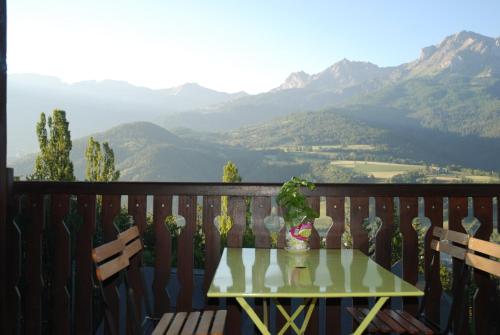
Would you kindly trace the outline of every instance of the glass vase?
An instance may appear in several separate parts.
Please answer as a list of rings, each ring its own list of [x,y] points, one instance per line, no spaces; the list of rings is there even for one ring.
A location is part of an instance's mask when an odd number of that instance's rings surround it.
[[[287,222],[286,225],[285,248],[288,252],[297,253],[302,253],[307,252],[310,248],[309,243],[309,239],[313,225],[311,221],[303,221],[301,222]]]

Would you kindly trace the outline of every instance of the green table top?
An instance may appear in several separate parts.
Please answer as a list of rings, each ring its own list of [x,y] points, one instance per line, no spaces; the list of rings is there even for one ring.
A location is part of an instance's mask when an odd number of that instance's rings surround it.
[[[286,297],[290,298],[307,297],[334,298],[343,297],[422,296],[423,292],[377,264],[359,250],[343,249],[323,249],[311,250],[304,254],[292,254],[282,249],[225,248],[207,295],[209,297]]]

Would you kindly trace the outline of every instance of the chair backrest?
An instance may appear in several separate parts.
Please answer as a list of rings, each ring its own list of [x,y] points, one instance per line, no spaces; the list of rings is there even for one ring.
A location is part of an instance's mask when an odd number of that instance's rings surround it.
[[[96,270],[96,276],[99,282],[99,285],[104,305],[105,318],[109,332],[112,335],[118,334],[117,324],[115,322],[114,318],[109,309],[104,288],[104,282],[111,277],[119,274],[130,265],[129,259],[125,253],[125,244],[120,239],[116,239],[93,249],[92,252],[92,258],[94,262]]]
[[[92,254],[92,258],[95,264],[96,270],[96,276],[99,281],[102,282],[129,266],[129,259],[125,253],[125,246],[121,240],[117,239],[93,249]]]
[[[468,247],[469,249],[465,257],[465,261],[468,266],[487,272],[500,278],[500,244],[479,239],[471,237],[469,240]],[[492,257],[496,259],[492,259]]]
[[[433,239],[431,242],[431,248],[438,252],[447,254],[457,259],[464,260],[467,250],[467,246],[469,242],[469,235],[451,230],[440,228],[442,227],[434,227],[433,232],[433,237],[437,237],[438,239]]]
[[[469,239],[469,235],[459,232],[439,227],[434,227],[430,247],[437,252],[432,255],[430,271],[427,274],[425,285],[425,294],[420,304],[419,315],[423,315],[426,299],[430,292],[431,285],[430,284],[434,275],[435,268],[434,263],[440,261],[440,252],[459,260],[464,261],[467,252],[467,247]],[[466,278],[468,275],[468,271],[465,262],[462,262],[463,266],[457,281],[453,280],[452,292],[464,292],[466,287]],[[463,297],[461,294],[458,299],[454,298],[448,315],[448,319],[445,330],[441,333],[447,334],[452,327],[452,316],[457,308],[461,308]],[[438,329],[440,328],[438,324],[434,324],[431,320],[426,320]],[[456,327],[460,328],[461,324]],[[455,293],[454,297],[458,297]]]
[[[133,258],[143,250],[143,247],[140,232],[137,226],[133,226],[118,235],[118,240],[120,240],[124,246],[124,253],[130,262]],[[136,309],[132,309],[132,313],[134,313],[133,324],[137,330],[144,326],[146,321],[152,317],[152,307],[147,290],[146,282],[142,268],[142,260],[139,258],[140,283],[142,291],[146,293],[143,295],[146,318],[142,323],[138,321],[140,316],[135,314]],[[129,295],[128,302],[135,306],[138,303],[141,307],[142,302],[136,302],[134,296],[132,287],[129,287]],[[127,277],[127,273],[125,273],[126,279]]]
[[[134,294],[132,289],[129,284],[127,272],[131,259],[142,250],[142,244],[139,231],[136,225],[121,233],[119,233],[117,239],[102,245],[92,250],[92,257],[96,267],[96,275],[100,283],[101,293],[105,307],[105,314],[109,330],[113,335],[119,333],[115,326],[114,319],[109,310],[106,300],[106,296],[103,283],[109,278],[121,272],[123,281],[127,292],[127,308],[129,317],[132,323],[132,334],[142,334],[141,327],[135,307]]]
[[[123,232],[119,233],[118,238],[124,245],[124,253],[129,260],[143,249],[141,238],[139,230],[137,226],[133,226]]]

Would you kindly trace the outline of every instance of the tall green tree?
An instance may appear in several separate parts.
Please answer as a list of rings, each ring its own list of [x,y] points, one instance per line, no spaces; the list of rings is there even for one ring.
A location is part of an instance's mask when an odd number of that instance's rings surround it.
[[[70,152],[72,148],[71,135],[69,129],[69,123],[66,118],[66,112],[62,110],[54,110],[51,115],[47,119],[45,113],[41,113],[40,120],[37,124],[36,130],[40,149],[40,153],[36,157],[33,174],[27,178],[33,180],[68,181],[75,181],[73,165],[70,159]]]
[[[114,151],[106,141],[102,145],[92,137],[90,136],[85,153],[86,165],[86,180],[90,181],[105,182],[118,180],[120,176],[120,171],[115,169],[115,162]]]
[[[230,217],[228,212],[229,200],[227,196],[223,196],[221,202],[221,212],[219,224],[220,224],[219,228],[221,236],[225,237],[231,228],[232,226],[232,218]],[[228,161],[223,168],[223,174],[222,181],[225,183],[237,182],[241,182],[242,180],[237,167],[232,161]]]

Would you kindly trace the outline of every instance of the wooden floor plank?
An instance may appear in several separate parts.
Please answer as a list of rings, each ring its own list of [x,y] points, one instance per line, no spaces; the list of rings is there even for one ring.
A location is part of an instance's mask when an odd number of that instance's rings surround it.
[[[379,318],[383,320],[390,328],[392,331],[398,334],[401,334],[405,332],[405,329],[403,328],[386,313],[388,311],[386,310],[381,310],[378,314]]]
[[[187,312],[180,312],[178,313],[177,313],[171,325],[168,329],[166,335],[178,335],[182,327],[187,316]]]
[[[216,313],[214,321],[210,334],[213,335],[222,335],[224,331],[226,317],[227,315],[227,311],[225,310],[220,310]]]
[[[409,321],[422,332],[426,335],[431,335],[433,334],[433,330],[428,327],[422,322],[407,312],[398,310],[397,313]]]
[[[170,322],[174,316],[174,314],[172,313],[164,313],[159,322],[155,328],[152,333],[152,335],[161,335],[165,334],[166,331]]]
[[[195,335],[207,335],[209,331],[214,314],[214,311],[210,310],[208,310],[203,313],[197,329],[196,330]]]
[[[190,312],[182,330],[181,335],[193,335],[194,331],[195,330],[200,316],[200,312],[196,311],[196,312]]]
[[[409,333],[413,335],[419,334],[419,330],[405,319],[406,318],[401,317],[399,314],[392,310],[387,310],[385,313],[391,317],[405,329],[407,333]]]
[[[354,307],[347,307],[347,311],[350,313],[353,318],[358,324],[358,325],[362,322],[365,317],[365,316],[358,308]],[[373,333],[381,331],[372,323],[370,323],[367,328],[368,332]]]
[[[378,313],[377,313],[371,322],[380,332],[385,333],[389,333],[391,332],[391,328],[379,317]],[[369,312],[369,309],[367,308],[363,308],[359,310],[364,314],[365,317],[365,319]]]

